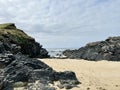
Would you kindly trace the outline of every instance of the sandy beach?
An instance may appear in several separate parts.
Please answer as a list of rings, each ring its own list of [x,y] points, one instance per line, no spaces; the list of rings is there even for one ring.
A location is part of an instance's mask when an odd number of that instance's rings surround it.
[[[43,63],[44,62],[54,69],[54,70],[59,71],[73,71],[75,72],[78,79],[81,83],[81,84],[77,86],[79,87],[72,88],[72,90],[120,90],[120,62],[104,61],[106,60],[96,62],[94,61],[79,60],[71,59],[42,59]]]

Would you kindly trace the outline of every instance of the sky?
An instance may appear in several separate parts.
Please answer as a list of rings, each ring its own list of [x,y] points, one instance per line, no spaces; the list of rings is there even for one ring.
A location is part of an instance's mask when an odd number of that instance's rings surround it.
[[[38,42],[44,46],[42,47],[49,48],[78,48],[90,42],[102,40],[104,40],[108,37],[113,36],[120,36],[120,0],[0,0],[0,23],[11,23],[9,22],[15,23],[17,27],[23,30],[29,35],[35,38],[37,42]]]

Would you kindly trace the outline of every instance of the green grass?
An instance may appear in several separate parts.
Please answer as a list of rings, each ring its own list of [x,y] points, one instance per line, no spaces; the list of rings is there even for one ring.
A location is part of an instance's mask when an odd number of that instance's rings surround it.
[[[8,23],[4,24],[0,24],[0,34],[5,34],[3,35],[9,34],[18,36],[18,37],[31,38],[30,36],[29,36],[21,30],[16,28],[17,27],[13,24],[15,23]]]
[[[33,40],[33,38],[29,36],[21,30],[16,28],[16,26],[15,25],[11,23],[6,23],[8,24],[0,24],[0,40],[4,40],[5,41],[6,40],[6,36],[13,38],[11,39],[19,43],[23,43],[27,41],[28,40]]]
[[[6,29],[0,29],[0,34],[4,35],[8,35],[8,34],[20,37],[21,39],[21,37],[30,39],[31,37],[26,34],[22,31],[18,29],[13,30],[15,29],[8,30]]]
[[[15,23],[6,23],[4,24],[0,24],[0,29],[15,29],[17,27],[13,24]]]

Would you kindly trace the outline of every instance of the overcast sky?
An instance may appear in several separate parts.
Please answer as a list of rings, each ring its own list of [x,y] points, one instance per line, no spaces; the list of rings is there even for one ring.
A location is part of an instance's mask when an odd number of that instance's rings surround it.
[[[103,40],[110,36],[120,36],[120,0],[0,0],[0,23],[12,22],[17,24],[16,25],[17,27],[25,31],[25,32],[33,37],[45,47],[48,48],[52,48],[63,47],[61,48],[68,47],[79,47],[83,46],[87,43],[93,41]]]

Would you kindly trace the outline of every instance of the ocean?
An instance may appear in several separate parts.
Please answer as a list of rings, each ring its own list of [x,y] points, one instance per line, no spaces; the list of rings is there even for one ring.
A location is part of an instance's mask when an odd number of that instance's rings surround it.
[[[79,49],[77,48],[46,48],[51,58],[52,57],[64,57],[63,52],[64,51],[69,49],[70,50]]]

